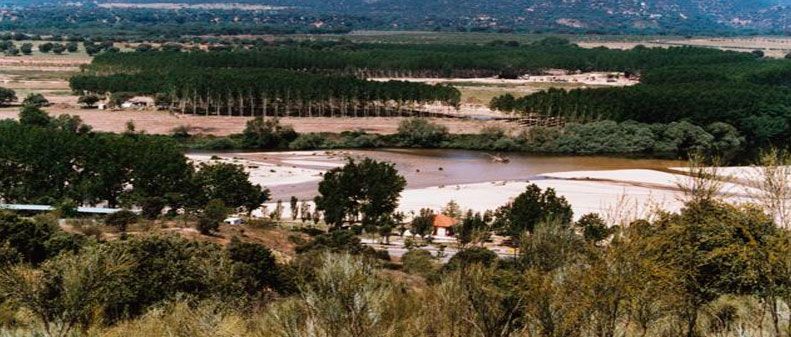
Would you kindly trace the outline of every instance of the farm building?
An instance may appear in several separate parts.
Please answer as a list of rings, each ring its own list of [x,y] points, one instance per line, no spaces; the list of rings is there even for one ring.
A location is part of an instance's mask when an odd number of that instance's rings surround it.
[[[437,214],[439,215],[434,216],[433,223],[433,231],[432,235],[440,238],[447,237],[451,237],[454,235],[453,228],[458,222],[457,220],[448,216],[441,214]]]

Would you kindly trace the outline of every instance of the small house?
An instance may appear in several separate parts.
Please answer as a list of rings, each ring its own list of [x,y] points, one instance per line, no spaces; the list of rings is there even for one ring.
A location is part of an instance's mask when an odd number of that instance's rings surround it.
[[[447,237],[451,237],[454,235],[453,228],[458,222],[457,220],[451,217],[447,216],[443,214],[439,214],[434,216],[433,223],[433,236],[441,238]]]

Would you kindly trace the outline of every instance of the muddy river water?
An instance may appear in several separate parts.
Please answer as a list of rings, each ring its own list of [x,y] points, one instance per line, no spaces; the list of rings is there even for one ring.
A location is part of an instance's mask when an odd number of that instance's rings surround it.
[[[683,166],[684,162],[668,160],[624,158],[600,156],[550,156],[510,153],[498,156],[509,160],[505,163],[494,160],[497,154],[477,151],[434,149],[378,149],[376,150],[343,150],[325,151],[225,153],[219,156],[274,165],[279,170],[299,170],[313,172],[307,179],[297,179],[292,182],[287,179],[266,185],[272,192],[272,200],[286,200],[292,195],[304,199],[315,196],[321,172],[342,165],[347,157],[356,158],[369,157],[377,160],[393,162],[398,170],[407,180],[407,189],[500,181],[521,181],[541,179],[536,175],[553,172],[630,169],[647,169],[664,170],[669,167]]]

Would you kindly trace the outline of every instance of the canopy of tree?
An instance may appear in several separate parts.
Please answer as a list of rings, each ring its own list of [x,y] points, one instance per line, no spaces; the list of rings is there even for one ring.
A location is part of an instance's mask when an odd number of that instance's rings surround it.
[[[362,213],[362,221],[364,225],[383,225],[397,208],[400,195],[406,185],[405,179],[398,173],[393,164],[384,162],[378,162],[369,158],[365,158],[360,162],[350,159],[345,166],[327,171],[319,185],[319,195],[315,199],[317,209],[323,211],[326,223],[339,227],[346,221],[356,221]]]

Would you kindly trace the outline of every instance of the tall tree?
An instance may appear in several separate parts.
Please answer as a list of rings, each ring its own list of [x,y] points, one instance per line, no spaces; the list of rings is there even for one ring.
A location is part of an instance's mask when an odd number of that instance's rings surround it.
[[[406,185],[405,179],[398,173],[393,164],[366,158],[358,162],[350,158],[344,167],[333,169],[325,173],[323,179],[319,184],[319,195],[315,199],[317,209],[324,212],[325,221],[336,226],[340,226],[347,220],[356,221],[361,213],[363,225],[375,224],[395,211],[401,193]]]
[[[554,189],[550,188],[543,192],[536,184],[532,184],[527,187],[526,191],[522,193],[511,202],[499,208],[496,213],[496,217],[495,226],[499,228],[514,240],[517,241],[524,232],[532,232],[538,223],[545,222],[551,222],[556,223],[562,226],[569,226],[572,221],[572,217],[573,213],[569,204],[564,197],[556,195]]]
[[[222,200],[229,207],[243,207],[249,212],[256,209],[269,199],[269,191],[263,188],[259,185],[252,184],[249,180],[249,174],[245,172],[243,166],[228,163],[204,164],[199,166],[197,171],[194,176],[194,184],[202,190],[201,197],[204,202],[214,199]]]

